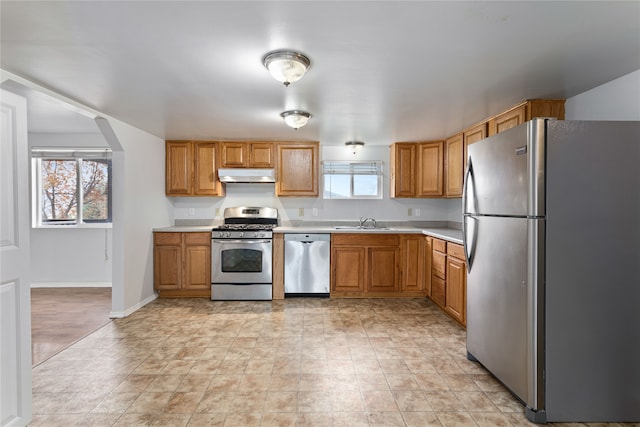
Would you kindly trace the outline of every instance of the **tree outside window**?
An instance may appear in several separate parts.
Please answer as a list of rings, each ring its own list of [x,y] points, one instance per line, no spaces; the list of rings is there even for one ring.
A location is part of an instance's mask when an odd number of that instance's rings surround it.
[[[63,158],[41,158],[36,164],[39,170],[39,187],[40,223],[49,225],[58,224],[76,224],[102,222],[111,223],[111,159],[92,159],[80,158],[71,160]]]

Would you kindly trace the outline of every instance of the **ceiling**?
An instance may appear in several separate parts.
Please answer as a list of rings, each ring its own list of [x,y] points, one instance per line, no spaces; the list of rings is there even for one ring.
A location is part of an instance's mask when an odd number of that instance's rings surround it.
[[[369,144],[386,145],[394,141],[412,141],[444,138],[528,98],[568,98],[640,68],[640,2],[554,2],[318,1],[281,2],[271,1],[141,1],[107,2],[91,1],[0,1],[1,10],[1,68],[164,139],[227,139],[316,140],[335,146],[349,140],[361,140]],[[302,51],[312,60],[311,68],[303,79],[286,87],[272,79],[260,61],[267,51],[284,48]],[[314,115],[307,126],[296,131],[286,126],[279,114],[288,109],[303,109]],[[66,126],[61,118],[40,122],[47,113],[29,115],[41,132]]]

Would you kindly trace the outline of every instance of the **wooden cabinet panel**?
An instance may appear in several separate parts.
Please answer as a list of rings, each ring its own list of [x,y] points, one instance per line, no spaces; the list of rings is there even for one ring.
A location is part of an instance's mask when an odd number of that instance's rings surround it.
[[[313,197],[318,196],[318,172],[319,156],[318,143],[312,144],[278,144],[277,151],[277,171],[276,196],[309,196]]]
[[[165,246],[156,246],[154,249],[154,285],[155,289],[160,291],[165,290],[177,290],[182,286],[181,277],[182,251],[180,245],[174,246],[167,245]]]
[[[464,149],[463,134],[461,133],[446,140],[445,153],[446,158],[445,163],[445,195],[448,197],[461,197],[463,189],[464,161]]]
[[[429,297],[431,297],[432,290],[432,260],[433,242],[433,238],[427,235],[424,239],[424,270],[424,288],[425,294]]]
[[[360,293],[365,290],[365,260],[366,248],[362,247],[346,247],[332,246],[332,251],[331,262],[332,266],[331,271],[331,290],[341,292],[355,292]]]
[[[397,247],[372,247],[368,248],[367,267],[366,272],[368,275],[366,282],[368,292],[395,292],[399,290],[398,272],[399,258],[399,248]]]
[[[446,289],[445,306],[447,311],[455,320],[464,325],[466,321],[466,270],[464,261],[459,260],[451,256],[447,258]]]
[[[217,143],[213,142],[173,141],[166,141],[165,148],[166,159],[165,170],[165,191],[167,196],[216,196],[223,195],[222,187],[216,174],[216,165],[218,152]]]
[[[401,290],[407,292],[421,292],[424,288],[424,251],[425,241],[423,235],[401,235],[400,241],[401,245],[401,261],[402,263],[400,271],[401,277]]]
[[[464,143],[467,145],[474,143],[486,138],[488,136],[487,129],[487,123],[485,122],[475,126],[464,131],[463,135],[464,139]]]
[[[431,300],[440,306],[444,308],[446,300],[445,289],[445,280],[434,275],[432,276],[431,293]]]
[[[495,117],[489,121],[489,125],[488,134],[491,136],[519,125],[526,121],[526,105],[522,105],[520,106],[501,114]]]
[[[252,143],[250,151],[250,162],[252,167],[261,168],[270,168],[274,167],[274,149],[272,143]]]
[[[436,142],[420,143],[417,148],[417,156],[416,160],[417,168],[417,179],[416,196],[421,197],[443,196],[443,178],[444,156],[444,145],[442,141],[434,141]]]
[[[438,251],[444,253],[446,253],[447,242],[443,240],[434,238],[432,240],[433,249],[434,251]]]
[[[193,176],[195,176],[193,190],[194,195],[206,195],[213,196],[222,195],[222,187],[216,175],[217,144],[213,143],[198,142],[194,144],[195,171]]]
[[[196,232],[178,233],[168,232],[166,233],[154,233],[154,289],[159,293],[160,297],[175,296],[186,297],[210,297],[211,277],[211,234],[207,232]]]
[[[416,143],[396,143],[391,145],[390,160],[391,169],[390,178],[390,197],[415,197],[416,191],[415,187],[416,173]]]
[[[222,167],[229,168],[243,168],[247,167],[256,168],[274,168],[273,143],[265,142],[258,142],[230,141],[221,143],[222,147],[221,162]]]
[[[221,163],[223,168],[244,167],[249,163],[248,154],[248,148],[246,143],[240,142],[222,142]]]
[[[167,195],[190,195],[192,192],[193,148],[191,142],[167,142],[165,149],[166,164],[165,177],[165,191]]]
[[[434,250],[432,257],[432,274],[442,279],[446,279],[446,254],[444,254]]]

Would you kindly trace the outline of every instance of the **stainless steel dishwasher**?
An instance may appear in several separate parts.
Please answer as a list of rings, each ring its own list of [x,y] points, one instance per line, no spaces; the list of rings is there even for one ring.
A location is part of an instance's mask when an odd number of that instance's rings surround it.
[[[330,277],[330,234],[284,234],[285,245],[284,250],[284,284],[285,296],[306,296],[329,297]]]

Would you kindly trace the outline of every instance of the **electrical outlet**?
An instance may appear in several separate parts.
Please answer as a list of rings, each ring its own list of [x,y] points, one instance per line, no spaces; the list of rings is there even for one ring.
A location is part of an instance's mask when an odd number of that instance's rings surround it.
[[[195,214],[195,209],[193,208],[189,208],[188,213],[189,216],[194,216]]]
[[[407,213],[407,214],[410,218],[413,214],[413,210],[412,208],[408,208]]]
[[[218,217],[220,213],[220,208],[215,208],[215,216]]]
[[[304,215],[304,208],[299,208],[298,212],[298,216],[303,217]]]
[[[415,216],[420,216],[421,214],[421,210],[418,208],[417,207],[414,211]]]
[[[312,211],[312,216],[317,217],[318,215],[318,210],[317,208],[313,208]]]

